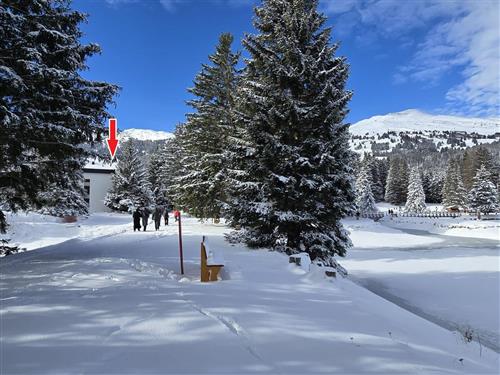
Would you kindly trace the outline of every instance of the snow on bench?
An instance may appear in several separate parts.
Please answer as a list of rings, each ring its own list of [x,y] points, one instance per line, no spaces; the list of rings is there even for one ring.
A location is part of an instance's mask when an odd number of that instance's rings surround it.
[[[204,235],[201,244],[201,249],[200,253],[201,261],[201,282],[216,281],[218,280],[218,275],[225,263],[223,257],[219,254],[210,249]]]

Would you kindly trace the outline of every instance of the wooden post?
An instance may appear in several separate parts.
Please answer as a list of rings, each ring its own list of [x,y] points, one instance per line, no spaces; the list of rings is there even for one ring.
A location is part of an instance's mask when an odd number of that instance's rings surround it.
[[[179,241],[180,262],[180,264],[181,274],[184,275],[183,258],[182,238],[181,215],[179,211],[178,223]]]

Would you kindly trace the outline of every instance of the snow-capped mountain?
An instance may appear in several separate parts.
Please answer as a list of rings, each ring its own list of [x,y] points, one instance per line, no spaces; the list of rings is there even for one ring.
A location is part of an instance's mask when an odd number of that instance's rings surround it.
[[[120,132],[119,137],[120,141],[125,141],[131,138],[142,141],[156,141],[169,139],[175,136],[169,132],[146,129],[140,129],[132,128],[130,129],[126,129]]]
[[[476,145],[500,141],[500,118],[473,118],[445,115],[433,115],[414,109],[410,109],[400,112],[375,116],[358,122],[350,126],[351,140],[351,148],[359,153],[370,152],[381,154],[397,149],[411,149],[435,151],[440,151],[446,149],[462,149]],[[142,151],[150,151],[163,141],[174,137],[173,133],[148,129],[126,129],[119,133],[120,141],[125,141],[131,138],[138,140]]]
[[[375,116],[358,122],[350,126],[352,148],[358,152],[372,152],[381,153],[390,151],[396,147],[403,148],[423,148],[431,150],[453,149],[470,147],[478,144],[491,143],[500,140],[500,118],[472,118],[444,115],[433,115],[413,109],[403,111],[380,116]]]
[[[350,130],[353,135],[378,134],[382,134],[390,131],[401,132],[436,131],[449,131],[475,133],[483,135],[490,135],[500,131],[500,118],[492,118],[488,119],[480,118],[472,118],[444,115],[433,115],[414,109],[411,109],[400,112],[387,114],[387,115],[376,116],[363,120],[351,125]]]

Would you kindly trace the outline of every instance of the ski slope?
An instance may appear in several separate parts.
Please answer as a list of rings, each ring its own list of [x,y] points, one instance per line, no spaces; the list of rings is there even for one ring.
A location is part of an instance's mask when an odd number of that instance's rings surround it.
[[[475,343],[465,343],[460,334],[446,330],[393,304],[346,279],[328,280],[318,273],[307,273],[289,264],[286,256],[278,253],[227,245],[222,235],[227,229],[222,225],[201,224],[191,218],[184,221],[185,276],[180,275],[176,227],[164,227],[158,232],[122,232],[125,217],[108,216],[107,222],[101,221],[100,231],[117,234],[90,239],[80,236],[52,246],[4,258],[0,261],[1,283],[1,373],[93,374],[204,373],[422,373],[435,372],[458,373],[498,373],[498,354]],[[199,282],[199,244],[202,234],[208,235],[211,247],[226,259],[222,282],[204,284]]]

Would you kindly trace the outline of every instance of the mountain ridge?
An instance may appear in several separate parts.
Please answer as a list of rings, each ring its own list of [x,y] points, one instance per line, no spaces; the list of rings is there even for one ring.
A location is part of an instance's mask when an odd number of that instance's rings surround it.
[[[373,116],[367,119],[361,120],[355,123],[350,126],[350,131],[352,135],[381,134],[390,131],[395,132],[432,131],[448,131],[474,133],[485,135],[491,135],[500,132],[500,118],[478,118],[449,115],[434,115],[415,109],[409,109],[404,111]]]
[[[128,128],[121,131],[118,137],[121,141],[125,141],[132,138],[137,140],[144,141],[153,141],[166,140],[174,137],[174,133],[159,130],[147,129],[132,128]]]

